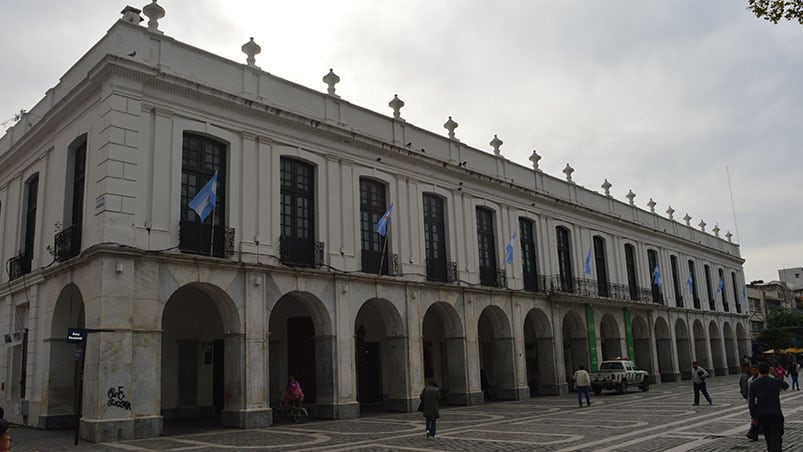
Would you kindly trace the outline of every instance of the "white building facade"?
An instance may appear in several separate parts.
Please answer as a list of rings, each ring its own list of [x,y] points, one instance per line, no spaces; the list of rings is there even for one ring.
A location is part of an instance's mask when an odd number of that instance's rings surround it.
[[[611,197],[607,180],[602,194],[574,184],[568,164],[564,180],[541,172],[535,152],[529,169],[503,158],[497,138],[488,154],[457,141],[450,118],[446,137],[418,128],[401,118],[402,103],[394,98],[390,117],[353,105],[335,95],[335,73],[326,74],[327,94],[271,76],[254,65],[254,41],[243,46],[248,63],[238,64],[172,39],[158,30],[155,2],[144,9],[152,19],[147,28],[139,24],[139,11],[131,8],[0,141],[0,256],[8,271],[0,277],[0,316],[7,342],[0,350],[0,400],[10,421],[45,428],[69,425],[77,409],[75,346],[67,342],[67,328],[87,328],[80,434],[91,442],[161,435],[164,420],[217,415],[223,424],[245,428],[266,425],[289,374],[299,378],[315,416],[337,419],[359,417],[361,403],[384,404],[388,410],[413,411],[425,378],[436,378],[450,404],[478,404],[489,398],[508,399],[565,394],[578,364],[593,368],[603,359],[628,355],[649,372],[654,383],[688,378],[692,359],[720,375],[738,372],[739,357],[750,354],[750,329],[739,246],[715,233],[666,216]],[[217,172],[217,201],[214,213],[202,223],[187,202]],[[392,203],[391,220],[385,238],[374,231],[374,225]],[[510,241],[514,253],[509,264],[504,251]]]

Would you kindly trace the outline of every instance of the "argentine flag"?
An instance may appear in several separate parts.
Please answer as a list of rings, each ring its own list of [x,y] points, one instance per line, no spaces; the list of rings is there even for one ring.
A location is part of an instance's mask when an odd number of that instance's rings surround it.
[[[659,268],[656,264],[656,266],[653,273],[653,282],[659,289],[662,288],[662,279],[661,274],[659,270]]]
[[[512,264],[513,260],[514,249],[516,237],[516,232],[514,232],[510,240],[506,246],[506,250],[505,261],[508,264]]]
[[[213,176],[202,189],[198,191],[195,197],[189,202],[188,206],[195,211],[200,218],[202,223],[212,212],[216,203],[216,198],[217,178],[218,172],[216,171]]]
[[[391,203],[387,210],[377,222],[375,228],[375,232],[379,234],[384,237],[387,233],[387,228],[394,205],[395,204]]]
[[[693,273],[689,272],[689,276],[687,280],[687,284],[689,289],[690,294],[694,295],[693,290],[693,279],[692,274]]]
[[[585,263],[584,270],[585,274],[591,275],[592,272],[591,267],[591,248],[590,246],[587,255],[585,259]]]

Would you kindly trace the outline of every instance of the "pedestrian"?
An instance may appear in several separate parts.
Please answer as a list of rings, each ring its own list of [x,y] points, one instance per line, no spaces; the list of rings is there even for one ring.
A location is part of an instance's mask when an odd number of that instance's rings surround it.
[[[436,421],[439,417],[439,403],[441,398],[440,394],[440,390],[434,378],[430,378],[427,382],[419,397],[422,402],[422,412],[426,420],[425,429],[426,427],[427,438],[434,439],[436,436]]]
[[[11,447],[10,424],[4,419],[0,417],[0,452],[10,451]]]
[[[798,380],[799,376],[800,365],[795,359],[790,365],[789,370],[789,374],[791,378],[791,384],[792,390],[796,390],[799,391],[800,389]]]
[[[585,395],[587,406],[590,406],[590,375],[585,369],[585,365],[580,365],[577,371],[574,373],[573,378],[577,392],[578,403],[581,408],[582,406],[582,397]]]
[[[780,362],[775,368],[775,376],[781,380],[785,380],[786,372],[782,364]]]
[[[693,406],[698,406],[699,404],[700,393],[701,392],[711,406],[712,404],[712,400],[707,391],[706,386],[706,379],[710,374],[703,368],[698,365],[697,361],[692,361],[692,378],[694,393],[694,401]]]
[[[760,377],[749,385],[749,407],[751,416],[755,425],[761,425],[763,429],[768,452],[782,452],[782,436],[784,432],[784,419],[781,409],[779,397],[781,389],[785,390],[790,386],[783,379],[769,377],[769,364],[761,362],[759,366]]]
[[[749,386],[752,376],[751,366],[745,363],[742,367],[742,373],[739,381],[740,393],[747,402],[749,394]],[[748,415],[750,419],[749,425],[749,429],[746,435],[751,441],[758,441],[758,428],[753,423],[749,411],[749,406],[748,408]],[[756,366],[755,371],[756,375],[758,375],[758,370]]]

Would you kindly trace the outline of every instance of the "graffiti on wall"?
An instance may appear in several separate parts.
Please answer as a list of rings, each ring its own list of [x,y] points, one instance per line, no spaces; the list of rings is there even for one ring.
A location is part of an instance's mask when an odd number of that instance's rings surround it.
[[[118,386],[117,388],[112,387],[108,389],[107,395],[108,399],[107,402],[107,406],[114,406],[128,410],[130,410],[131,406],[130,402],[126,400],[126,397],[122,386]]]

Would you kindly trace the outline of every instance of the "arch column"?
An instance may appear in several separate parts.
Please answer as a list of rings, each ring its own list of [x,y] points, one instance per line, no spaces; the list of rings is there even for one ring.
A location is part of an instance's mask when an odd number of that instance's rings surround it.
[[[562,318],[560,314],[560,307],[559,302],[555,301],[550,304],[550,311],[553,335],[552,348],[554,358],[553,362],[555,379],[552,383],[555,395],[564,395],[568,394],[568,385],[566,381],[565,365],[564,367],[565,358],[563,350],[563,325]],[[545,385],[547,390],[549,385]]]
[[[408,391],[409,383],[410,369],[415,366],[408,365],[407,358],[410,353],[408,346],[408,337],[388,337],[383,346],[382,353],[388,357],[388,371],[399,372],[400,369],[404,369],[404,378],[394,379],[389,379],[388,392],[387,407],[390,411],[409,412],[413,410],[412,404],[413,400],[412,395]]]
[[[447,395],[448,403],[454,405],[477,405],[483,403],[483,395],[481,391],[470,391],[468,386],[467,371],[467,367],[463,363],[468,363],[471,359],[476,360],[478,356],[467,356],[466,349],[467,341],[465,337],[448,337],[446,340],[446,352],[449,357],[460,357],[463,359],[448,359],[447,362],[450,386]],[[478,361],[475,365],[478,367]]]

